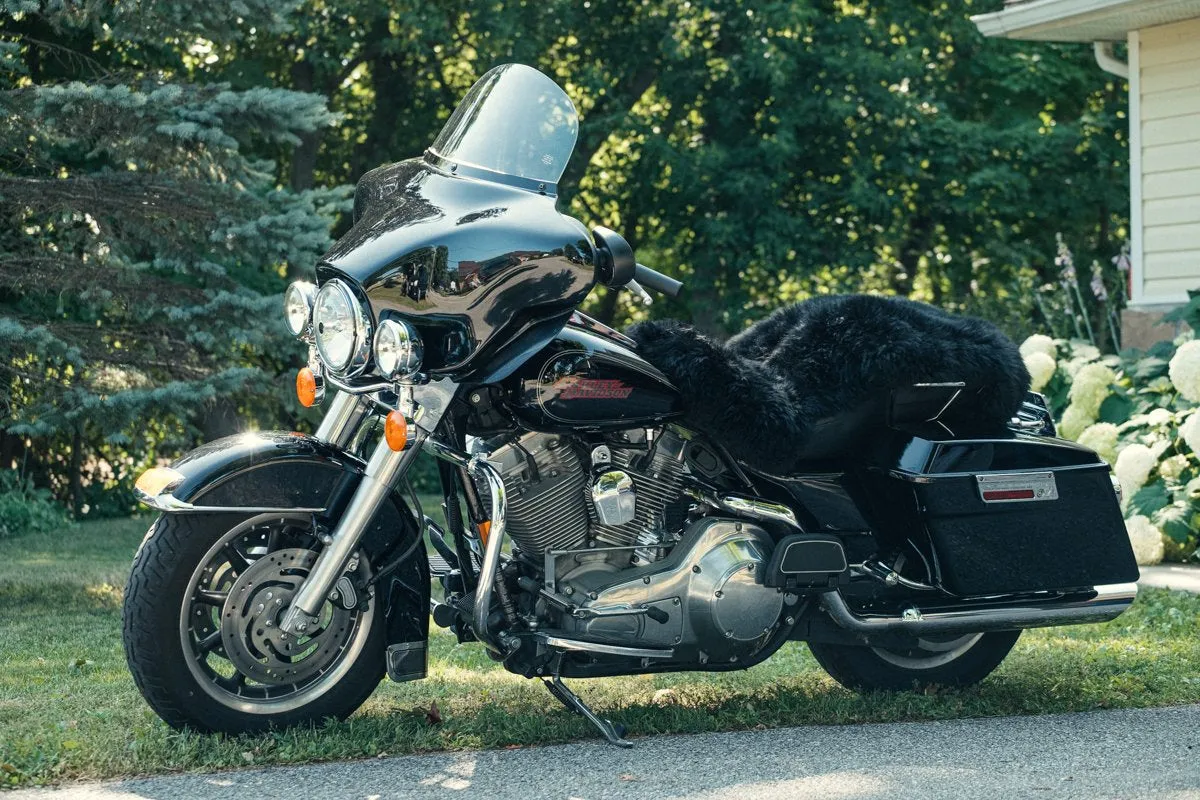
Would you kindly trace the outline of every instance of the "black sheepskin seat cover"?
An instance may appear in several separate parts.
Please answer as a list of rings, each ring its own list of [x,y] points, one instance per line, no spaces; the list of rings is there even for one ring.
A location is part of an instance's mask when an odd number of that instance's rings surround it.
[[[637,342],[640,355],[670,378],[683,395],[685,423],[705,433],[725,447],[733,457],[755,469],[776,474],[787,474],[799,461],[848,455],[834,451],[855,446],[854,438],[843,435],[834,442],[820,432],[847,428],[846,419],[860,418],[859,432],[869,431],[872,421],[881,421],[892,391],[921,383],[965,382],[964,395],[953,404],[955,420],[992,426],[1004,424],[1015,414],[1029,385],[1029,376],[1015,344],[994,325],[976,318],[952,315],[930,305],[899,298],[852,295],[819,297],[777,311],[722,345],[679,322],[659,321],[636,324],[627,333]]]

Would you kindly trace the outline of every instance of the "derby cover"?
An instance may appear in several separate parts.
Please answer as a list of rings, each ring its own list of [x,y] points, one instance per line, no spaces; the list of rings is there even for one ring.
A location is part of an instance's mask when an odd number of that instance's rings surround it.
[[[865,295],[821,296],[777,311],[721,345],[683,323],[668,320],[639,323],[628,330],[641,356],[668,376],[683,395],[684,422],[721,444],[735,459],[755,469],[776,474],[793,472],[800,461],[845,457],[870,430],[882,423],[893,392],[919,384],[964,383],[962,395],[953,405],[953,420],[978,426],[1001,427],[1018,411],[1029,385],[1029,376],[1016,345],[993,324],[973,317],[951,314],[927,304],[900,298]]]

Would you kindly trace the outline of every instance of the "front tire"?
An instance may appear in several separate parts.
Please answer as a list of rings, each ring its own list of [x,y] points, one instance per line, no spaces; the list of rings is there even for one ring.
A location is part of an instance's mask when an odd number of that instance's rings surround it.
[[[233,514],[165,514],[156,520],[138,550],[125,593],[123,635],[127,661],[139,690],[156,713],[172,727],[237,734],[346,718],[368,698],[385,674],[385,614],[376,612],[377,599],[368,597],[365,605],[348,610],[327,601],[315,633],[297,639],[278,632],[278,617],[311,566],[319,546],[308,515],[264,514],[249,519]]]
[[[950,637],[944,636],[914,640],[909,648],[886,648],[809,642],[809,648],[820,665],[838,683],[852,690],[861,691],[883,690],[888,691],[920,690],[932,687],[965,687],[977,684],[995,670],[1012,649],[1020,635],[1019,630]]]

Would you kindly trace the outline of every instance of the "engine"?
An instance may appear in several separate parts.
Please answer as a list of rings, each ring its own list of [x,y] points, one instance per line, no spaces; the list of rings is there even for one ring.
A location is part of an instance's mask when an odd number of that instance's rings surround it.
[[[686,442],[669,429],[657,437],[638,430],[589,449],[586,444],[569,436],[532,432],[489,451],[487,459],[499,467],[507,493],[507,532],[523,556],[541,565],[549,552],[588,550],[611,569],[653,562],[663,557],[677,539],[684,525],[688,500],[682,494],[686,472],[683,457]],[[561,566],[570,567],[570,558]]]
[[[598,444],[559,434],[530,433],[515,439],[475,443],[502,474],[507,494],[507,531],[527,575],[534,573],[555,601],[536,600],[526,621],[577,639],[672,650],[677,659],[727,663],[750,657],[764,645],[780,621],[785,599],[782,593],[764,586],[764,573],[775,547],[771,534],[751,522],[688,513],[694,502],[684,492],[692,469],[705,472],[695,445],[669,428],[661,431],[629,431]]]

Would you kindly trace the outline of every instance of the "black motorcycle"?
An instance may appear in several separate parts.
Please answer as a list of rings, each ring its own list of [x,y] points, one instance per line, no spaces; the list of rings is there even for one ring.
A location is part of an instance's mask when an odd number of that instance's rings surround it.
[[[620,727],[597,717],[561,680],[567,678],[752,667],[792,640],[804,640],[830,676],[856,690],[975,684],[997,667],[1025,628],[1112,620],[1134,601],[1137,570],[1108,468],[1092,451],[1060,439],[1011,342],[990,325],[907,301],[865,297],[822,298],[779,312],[723,345],[673,323],[644,324],[621,334],[576,311],[595,285],[677,294],[680,283],[636,262],[628,244],[612,230],[587,228],[556,210],[556,186],[577,139],[577,115],[566,93],[534,68],[510,64],[491,70],[475,84],[424,156],[373,170],[357,184],[353,227],[316,266],[317,284],[295,282],[285,295],[286,324],[310,349],[296,389],[306,406],[332,395],[317,433],[250,433],[215,441],[140,477],[139,499],[161,512],[138,551],[125,597],[124,637],[129,666],[145,699],[170,725],[234,733],[349,716],[387,674],[396,682],[424,678],[429,620],[481,645],[509,671],[542,679],[556,698],[594,723],[611,742],[625,744]],[[446,531],[423,513],[405,475],[423,452],[438,460]]]

